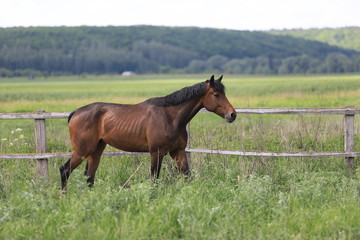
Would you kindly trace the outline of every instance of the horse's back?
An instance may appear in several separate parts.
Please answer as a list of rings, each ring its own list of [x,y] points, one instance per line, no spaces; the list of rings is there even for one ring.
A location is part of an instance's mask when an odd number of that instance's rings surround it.
[[[70,136],[73,142],[82,142],[89,141],[94,144],[101,139],[112,146],[122,150],[133,151],[148,151],[148,148],[146,132],[148,119],[146,115],[148,109],[146,104],[127,105],[125,104],[101,103],[93,103],[75,110],[73,115],[69,122]]]

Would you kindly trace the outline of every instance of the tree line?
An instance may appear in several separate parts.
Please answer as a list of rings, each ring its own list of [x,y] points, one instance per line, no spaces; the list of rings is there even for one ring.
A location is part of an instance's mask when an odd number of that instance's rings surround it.
[[[144,26],[132,27],[68,27],[40,28],[8,28],[0,29],[0,76],[4,77],[15,76],[36,76],[41,75],[88,74],[117,74],[126,71],[132,71],[138,73],[192,73],[217,72],[235,74],[295,74],[318,73],[339,73],[360,72],[360,54],[355,51],[343,49],[318,42],[286,36],[274,36],[266,33],[194,28],[175,28]]]
[[[231,59],[218,55],[210,57],[207,61],[199,60],[194,60],[190,62],[189,66],[185,68],[185,72],[192,73],[213,71],[214,72],[221,72],[233,74],[307,74],[330,73],[343,73],[360,72],[360,56],[358,56],[351,58],[341,53],[330,53],[322,60],[321,60],[304,55],[289,57],[282,59],[274,59],[264,56],[253,58]]]

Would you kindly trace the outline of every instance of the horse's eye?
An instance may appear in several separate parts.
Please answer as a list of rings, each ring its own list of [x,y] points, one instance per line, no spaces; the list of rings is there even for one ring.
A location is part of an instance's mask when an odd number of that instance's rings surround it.
[[[215,97],[219,97],[221,95],[217,93],[214,94]]]

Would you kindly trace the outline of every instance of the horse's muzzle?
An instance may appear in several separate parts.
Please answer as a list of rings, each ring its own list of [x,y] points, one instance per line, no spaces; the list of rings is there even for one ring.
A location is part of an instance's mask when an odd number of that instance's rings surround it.
[[[232,113],[226,115],[225,118],[228,123],[232,123],[234,120],[235,122],[235,120],[237,116],[236,112],[232,112]]]

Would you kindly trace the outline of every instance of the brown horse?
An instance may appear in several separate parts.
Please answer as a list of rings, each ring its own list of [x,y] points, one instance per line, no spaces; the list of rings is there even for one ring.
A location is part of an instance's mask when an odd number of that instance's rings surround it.
[[[74,150],[70,159],[60,168],[62,189],[66,188],[67,181],[72,171],[86,158],[88,163],[84,173],[88,176],[87,182],[90,187],[94,184],[95,173],[98,167],[101,156],[106,144],[110,145],[121,150],[135,152],[150,152],[151,158],[151,175],[158,179],[163,157],[169,153],[171,157],[175,159],[180,173],[190,174],[189,167],[185,151],[187,143],[187,136],[186,125],[198,112],[203,107],[209,111],[216,113],[230,123],[236,119],[236,112],[225,96],[225,87],[221,82],[222,76],[216,81],[213,75],[209,80],[184,88],[164,97],[152,98],[138,104],[131,105],[108,103],[95,103],[79,108],[71,113],[68,120],[70,137]]]

